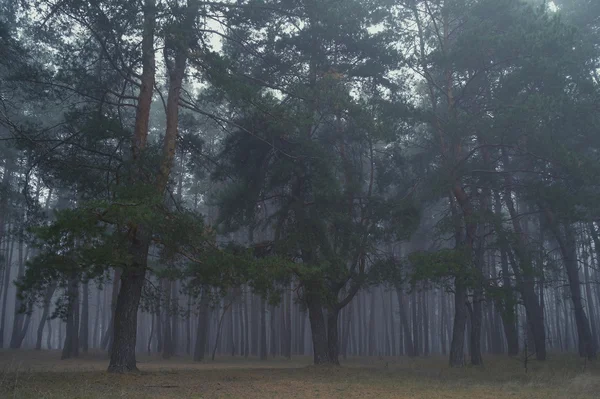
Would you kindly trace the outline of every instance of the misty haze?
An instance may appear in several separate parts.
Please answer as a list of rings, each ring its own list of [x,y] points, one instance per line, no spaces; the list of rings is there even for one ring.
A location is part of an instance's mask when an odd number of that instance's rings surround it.
[[[600,92],[600,0],[0,0],[0,398],[245,398],[536,398],[600,398]]]

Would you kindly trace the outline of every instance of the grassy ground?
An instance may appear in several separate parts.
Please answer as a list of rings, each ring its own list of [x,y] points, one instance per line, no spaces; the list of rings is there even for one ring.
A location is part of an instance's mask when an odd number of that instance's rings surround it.
[[[485,367],[453,369],[447,367],[445,358],[434,357],[411,360],[404,358],[372,358],[350,359],[340,368],[317,368],[310,365],[310,358],[296,358],[290,361],[279,359],[262,362],[237,358],[219,358],[215,362],[195,363],[184,357],[177,357],[166,361],[160,358],[140,357],[140,373],[129,375],[111,375],[104,371],[107,365],[106,355],[87,355],[77,360],[60,361],[58,352],[0,351],[0,398],[84,398],[94,399],[117,398],[195,398],[282,398],[445,398],[449,399],[484,398],[496,399],[505,398],[600,398],[600,365],[586,363],[576,357],[556,355],[545,364],[530,361],[527,373],[518,359],[486,356]]]

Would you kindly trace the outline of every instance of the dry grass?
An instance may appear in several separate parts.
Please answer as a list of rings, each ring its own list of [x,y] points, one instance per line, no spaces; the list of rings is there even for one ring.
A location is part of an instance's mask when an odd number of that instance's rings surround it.
[[[320,368],[309,366],[310,358],[296,358],[291,361],[278,359],[267,362],[223,357],[215,361],[198,364],[180,356],[167,361],[159,358],[141,357],[139,365],[141,372],[133,375],[111,375],[104,371],[107,365],[106,355],[87,355],[77,360],[60,361],[58,352],[0,351],[0,398],[84,398],[88,399],[127,398],[245,398],[449,398],[543,398],[600,398],[600,367],[595,364],[587,364],[573,356],[555,356],[545,364],[531,362],[527,374],[518,360],[504,357],[486,357],[486,366],[481,368],[448,369],[445,359],[437,357],[416,359],[367,358],[347,360],[342,368]]]

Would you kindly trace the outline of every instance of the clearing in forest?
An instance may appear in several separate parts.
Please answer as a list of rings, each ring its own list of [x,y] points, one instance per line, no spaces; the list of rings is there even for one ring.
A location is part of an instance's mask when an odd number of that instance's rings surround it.
[[[59,361],[59,352],[0,351],[0,398],[54,398],[58,399],[75,398],[97,399],[112,398],[195,398],[400,398],[488,398],[492,399],[507,398],[597,398],[600,391],[600,367],[573,356],[553,355],[547,363],[529,362],[527,373],[520,359],[486,356],[484,367],[466,367],[459,369],[449,369],[446,358],[436,357],[412,359],[404,358],[350,358],[339,368],[319,368],[310,366],[310,357],[297,357],[291,360],[275,359],[266,362],[250,359],[220,357],[215,362],[193,363],[188,357],[177,357],[166,361],[157,357],[140,357],[140,373],[128,375],[114,375],[105,372],[107,361],[106,355],[89,354],[77,359]]]

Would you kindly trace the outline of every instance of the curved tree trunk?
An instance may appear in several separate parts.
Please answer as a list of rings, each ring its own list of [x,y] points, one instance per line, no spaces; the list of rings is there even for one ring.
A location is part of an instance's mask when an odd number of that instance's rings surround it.
[[[549,210],[546,210],[550,222],[553,228],[557,240],[562,253],[569,282],[569,288],[573,305],[578,337],[578,347],[580,356],[585,357],[591,360],[595,359],[597,355],[597,350],[595,340],[592,335],[589,322],[583,304],[576,246],[576,237],[574,229],[571,225],[565,224],[563,228],[564,234],[564,238],[560,233],[560,227],[556,225]]]
[[[48,319],[49,313],[52,297],[56,288],[56,284],[51,284],[46,290],[44,298],[44,303],[42,315],[39,324],[37,331],[37,336],[35,350],[41,350],[42,344],[43,335],[44,327]]]

